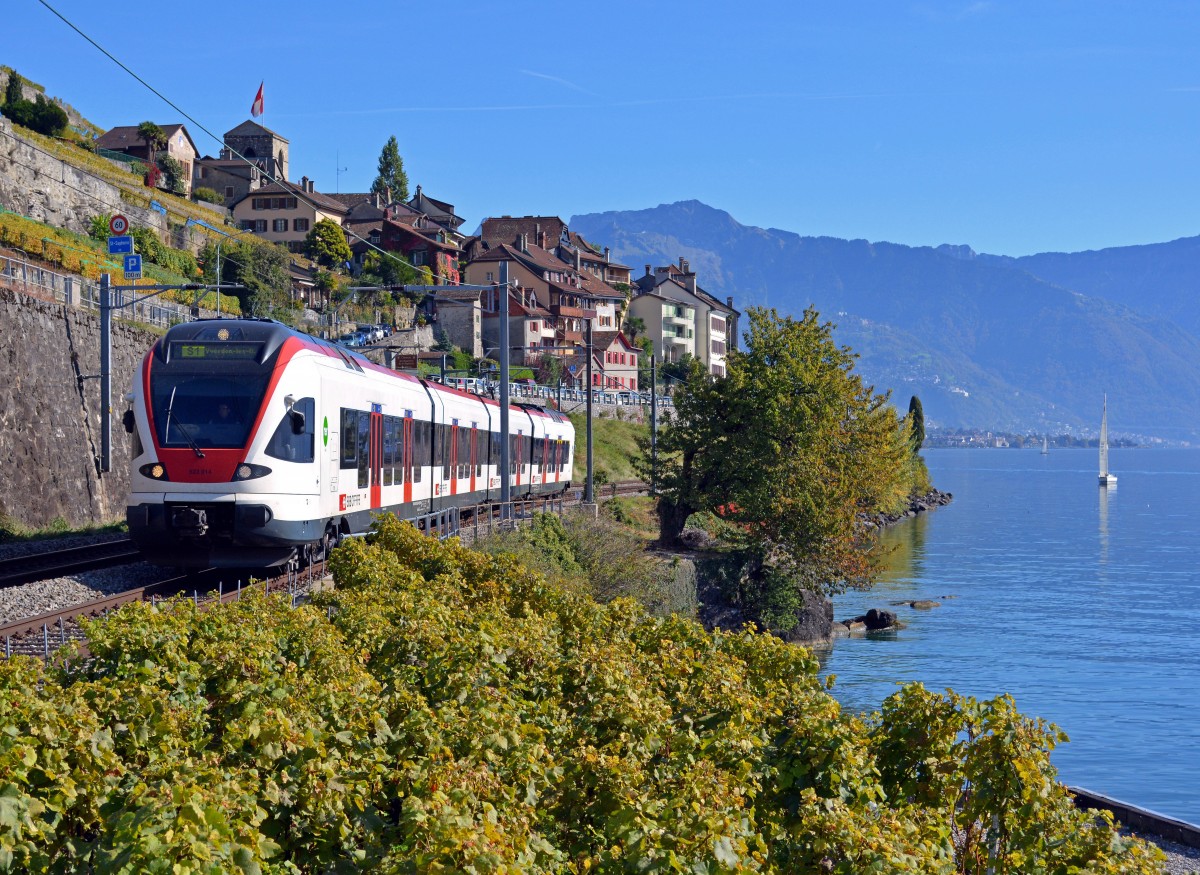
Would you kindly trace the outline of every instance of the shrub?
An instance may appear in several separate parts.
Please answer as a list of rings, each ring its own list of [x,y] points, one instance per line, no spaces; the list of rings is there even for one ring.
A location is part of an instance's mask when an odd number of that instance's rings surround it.
[[[202,201],[220,205],[224,203],[224,197],[215,190],[208,187],[202,186],[194,189],[192,193],[192,198],[197,201]]]
[[[910,687],[868,721],[844,714],[817,677],[818,664],[808,651],[751,631],[710,634],[688,619],[653,617],[627,598],[603,605],[557,586],[508,556],[490,556],[423,536],[392,518],[383,518],[371,540],[351,539],[331,556],[337,588],[300,607],[258,594],[202,612],[188,601],[128,605],[104,621],[86,622],[90,660],[48,668],[23,657],[0,661],[0,819],[0,868],[10,871],[529,872],[889,872],[894,873],[1155,872],[1155,852],[1072,805],[1048,761],[1058,731],[1014,713],[1009,701],[942,700]]]

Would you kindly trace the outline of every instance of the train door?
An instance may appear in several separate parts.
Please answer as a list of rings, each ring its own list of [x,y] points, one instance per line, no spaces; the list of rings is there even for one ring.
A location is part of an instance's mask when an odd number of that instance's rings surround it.
[[[449,451],[450,491],[451,495],[458,495],[459,461],[459,433],[460,427],[456,418],[450,427]]]
[[[382,505],[382,488],[383,432],[383,416],[379,405],[373,404],[370,416],[368,450],[368,461],[370,472],[370,508],[377,511]]]
[[[523,464],[522,459],[524,443],[523,432],[518,429],[517,435],[510,435],[511,447],[511,467],[510,474],[513,475],[513,485],[520,486],[522,481],[522,474]]]
[[[404,483],[403,500],[405,504],[410,504],[413,499],[412,491],[413,477],[413,420],[409,411],[402,421],[403,434],[401,460],[401,464],[404,477]]]
[[[476,491],[476,480],[478,465],[478,430],[473,422],[473,427],[470,431],[469,444],[470,449],[469,470],[469,489],[472,494]]]

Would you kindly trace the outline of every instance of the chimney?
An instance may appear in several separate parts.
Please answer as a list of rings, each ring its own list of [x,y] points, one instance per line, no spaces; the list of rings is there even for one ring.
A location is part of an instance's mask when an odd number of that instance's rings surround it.
[[[733,304],[733,300],[732,296],[728,296],[730,297],[727,297],[727,306],[732,310],[734,309]]]
[[[301,177],[300,183],[300,187],[302,192],[309,192],[309,181],[307,175]]]
[[[422,192],[422,188],[420,184],[418,184],[415,191],[414,200],[419,200],[421,196]]]
[[[607,264],[610,260],[610,248],[606,246],[604,248],[604,259]]]
[[[687,263],[685,259],[681,256],[679,259],[679,267],[680,271],[686,273],[687,271]]]
[[[575,250],[575,271],[581,271],[582,267],[581,262],[581,253],[577,247]]]
[[[647,276],[651,276],[652,268],[651,269],[651,264],[645,264],[645,275]]]

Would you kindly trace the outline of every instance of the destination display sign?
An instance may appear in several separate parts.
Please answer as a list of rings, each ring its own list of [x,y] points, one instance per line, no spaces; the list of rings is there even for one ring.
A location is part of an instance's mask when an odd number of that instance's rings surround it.
[[[170,351],[172,360],[180,359],[218,361],[235,361],[256,360],[263,344],[255,342],[172,342]]]

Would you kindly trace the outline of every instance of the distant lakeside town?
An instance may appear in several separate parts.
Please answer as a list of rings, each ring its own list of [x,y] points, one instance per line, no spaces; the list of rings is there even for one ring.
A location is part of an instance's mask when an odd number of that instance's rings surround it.
[[[1052,435],[1020,434],[976,429],[944,429],[929,427],[923,446],[927,448],[941,448],[1020,449],[1041,448],[1044,442],[1047,449],[1074,449],[1097,448],[1099,439],[1066,434]],[[1181,446],[1191,446],[1185,443],[1175,444],[1157,439],[1134,440],[1129,438],[1109,438],[1109,446],[1122,448]]]

